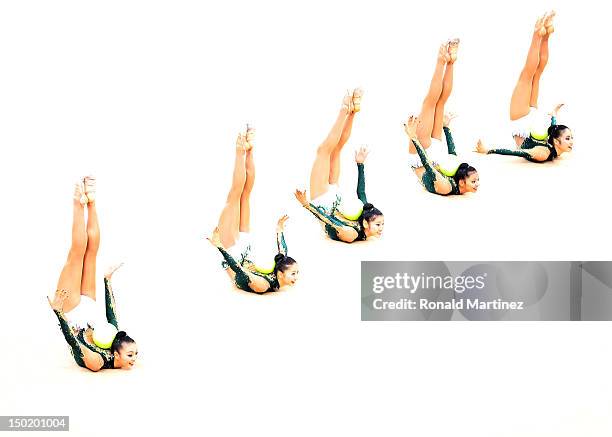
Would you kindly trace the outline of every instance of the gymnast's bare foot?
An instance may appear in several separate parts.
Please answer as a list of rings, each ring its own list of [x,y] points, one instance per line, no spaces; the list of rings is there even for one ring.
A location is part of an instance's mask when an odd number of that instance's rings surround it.
[[[81,206],[85,206],[88,202],[88,199],[85,193],[85,189],[84,184],[82,179],[75,183],[75,184],[73,197],[74,201],[80,203]]]
[[[255,129],[251,126],[248,123],[247,126],[245,136],[245,144],[246,148],[245,149],[246,151],[250,151],[253,147],[254,143],[253,143],[255,135]]]
[[[236,152],[242,154],[246,152],[247,148],[246,141],[246,137],[243,133],[239,133],[236,139]]]
[[[355,88],[353,91],[351,98],[352,105],[353,109],[352,108],[352,113],[356,113],[360,111],[361,100],[363,95],[363,90],[359,88]]]
[[[453,64],[457,59],[457,53],[460,41],[459,37],[451,40],[448,43],[448,53],[450,60],[447,62]]]
[[[448,43],[445,43],[440,45],[438,55],[438,62],[445,64],[451,61],[451,58],[449,54],[449,50]]]
[[[547,14],[547,15],[544,21],[544,26],[546,30],[547,35],[549,35],[553,33],[555,29],[554,28],[553,20],[556,14],[554,10]]]
[[[84,191],[87,198],[88,203],[93,203],[95,202],[96,194],[96,178],[93,176],[89,175],[89,176],[84,177],[83,181],[84,183]]]
[[[549,14],[545,14],[537,20],[534,29],[534,33],[539,36],[541,37],[546,36],[547,33],[545,25],[545,21]]]
[[[353,99],[351,94],[348,90],[343,98],[342,104],[341,111],[345,112],[349,114],[353,113],[354,108],[353,107]]]

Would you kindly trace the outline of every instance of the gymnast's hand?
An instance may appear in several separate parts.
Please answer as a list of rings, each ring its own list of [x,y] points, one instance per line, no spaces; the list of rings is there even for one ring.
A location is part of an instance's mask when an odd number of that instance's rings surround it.
[[[63,306],[65,301],[69,294],[68,290],[56,290],[53,300],[49,299],[48,295],[47,297],[48,301],[52,309],[59,312],[63,312]]]
[[[306,193],[306,190],[302,191],[301,191],[298,189],[296,189],[295,194],[294,192],[296,198],[300,203],[301,205],[305,207],[309,204]]]
[[[289,217],[286,215],[284,215],[278,220],[277,225],[277,232],[284,232],[284,226]]]
[[[447,127],[448,128],[451,121],[457,117],[458,116],[454,113],[450,112],[449,113],[445,113],[443,119],[443,127]]]
[[[561,104],[557,104],[554,108],[549,114],[551,116],[557,117],[558,112],[564,105],[564,103],[559,103]]]
[[[489,153],[488,152],[488,149],[484,144],[480,138],[477,142],[476,147],[474,151],[478,153],[485,154]]]
[[[213,232],[213,233],[210,237],[206,237],[209,242],[214,246],[218,248],[223,248],[220,238],[220,232],[218,227],[216,227]]]
[[[112,276],[119,268],[123,266],[124,262],[117,264],[109,267],[105,273],[104,276],[105,278],[110,280]]]
[[[363,164],[367,157],[369,153],[369,150],[364,146],[361,147],[355,151],[355,159],[356,163],[361,164]]]
[[[404,123],[404,128],[405,132],[409,137],[411,139],[417,139],[417,128],[420,123],[419,117],[415,116],[410,116],[407,121],[407,122]]]

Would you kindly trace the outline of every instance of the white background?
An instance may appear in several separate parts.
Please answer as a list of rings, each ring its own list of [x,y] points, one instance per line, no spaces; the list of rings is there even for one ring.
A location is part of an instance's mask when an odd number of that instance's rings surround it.
[[[178,428],[186,435],[546,436],[608,436],[612,431],[609,337],[609,323],[360,323],[359,260],[609,260],[609,218],[603,214],[609,201],[608,83],[610,50],[606,31],[609,12],[600,2],[439,2],[239,2],[4,2],[0,7],[0,162],[2,286],[0,414],[70,415],[74,435],[123,435]],[[75,366],[44,296],[53,291],[69,246],[72,184],[80,174],[96,174],[102,235],[99,275],[109,263],[126,262],[114,279],[121,325],[138,341],[142,359],[132,372],[110,371],[93,374]],[[220,265],[220,255],[202,238],[215,226],[229,187],[235,135],[248,121],[257,128],[256,153],[257,179],[252,198],[253,230],[261,245],[274,245],[274,222],[282,212],[290,214],[287,235],[290,254],[298,260],[302,276],[296,288],[275,295],[257,296],[233,290]],[[343,156],[342,186],[352,191],[356,176],[351,150],[364,143],[373,149],[366,165],[368,198],[386,214],[385,236],[377,243],[345,245],[323,239],[319,224],[292,199],[293,189],[306,186],[315,148],[331,127],[345,89],[361,85],[367,91]],[[481,192],[447,199],[424,192],[408,168],[401,120],[418,110],[428,87],[439,42],[456,35],[462,39],[449,108],[460,114],[453,127],[458,151],[481,172]],[[512,146],[507,116],[510,94],[522,66],[536,17],[554,6],[558,13],[548,66],[542,80],[540,104],[545,111],[561,100],[568,105],[558,120],[573,127],[575,150],[552,164],[536,165],[513,157],[479,156],[470,151],[478,137],[498,146]]]

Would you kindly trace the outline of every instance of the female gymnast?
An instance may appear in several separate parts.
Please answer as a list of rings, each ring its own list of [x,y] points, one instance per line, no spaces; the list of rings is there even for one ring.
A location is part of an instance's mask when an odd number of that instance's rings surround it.
[[[447,160],[448,155],[456,155],[455,147],[449,125],[455,115],[445,114],[444,108],[452,90],[454,65],[457,59],[459,39],[453,39],[440,46],[433,76],[431,81],[429,90],[423,102],[419,118],[411,116],[405,125],[405,131],[409,138],[409,151],[410,163],[419,180],[429,192],[441,195],[454,195],[477,191],[479,184],[479,177],[475,168],[466,163],[461,163],[453,177],[444,175],[439,169],[440,163]],[[441,143],[442,133],[444,133],[446,141],[446,147]]]
[[[342,201],[339,191],[338,183],[340,174],[340,160],[342,149],[350,137],[355,114],[360,111],[361,99],[363,93],[361,89],[355,89],[352,93],[345,96],[336,121],[323,143],[318,147],[316,157],[310,174],[310,191],[311,199],[309,203],[306,191],[295,190],[295,196],[302,206],[309,211],[324,224],[325,231],[331,239],[348,243],[365,240],[371,237],[376,238],[381,237],[384,226],[384,217],[381,211],[368,202],[365,191],[365,183],[364,162],[369,152],[364,146],[354,153],[358,171],[357,197],[363,204],[362,212],[355,220],[351,220],[341,214],[338,208]]]
[[[138,353],[136,342],[123,331],[117,333],[112,343],[110,350],[97,347],[93,341],[93,329],[100,323],[109,323],[118,328],[118,322],[115,306],[115,301],[111,285],[111,276],[121,265],[110,268],[104,277],[105,289],[106,319],[96,311],[96,287],[95,282],[96,258],[100,242],[100,236],[95,199],[95,178],[88,176],[79,181],[75,186],[73,206],[72,242],[67,261],[61,273],[53,300],[49,300],[50,305],[58,319],[62,333],[70,347],[73,356],[77,364],[90,370],[96,372],[102,369],[130,369],[134,366]],[[85,206],[88,213],[87,224],[84,218]]]
[[[550,36],[554,31],[553,20],[556,12],[552,11],[539,18],[536,23],[526,61],[512,95],[510,106],[510,118],[514,126],[513,133],[517,149],[510,149],[500,148],[488,149],[480,139],[476,147],[477,152],[485,154],[496,154],[518,156],[532,162],[540,163],[554,160],[563,153],[571,151],[573,147],[573,136],[571,131],[566,125],[556,125],[556,116],[563,104],[557,105],[549,115],[551,120],[546,134],[534,136],[532,127],[542,115],[538,113],[537,106],[540,79],[548,60],[549,55],[548,42]]]
[[[249,256],[251,249],[248,234],[250,230],[250,195],[254,185],[255,177],[255,170],[253,154],[253,148],[254,130],[247,125],[246,134],[239,134],[236,143],[236,152],[232,184],[225,206],[221,214],[218,224],[209,240],[220,252],[224,259],[222,265],[236,286],[243,291],[262,294],[277,291],[282,287],[294,285],[298,278],[299,272],[297,262],[287,255],[287,247],[284,236],[284,225],[288,217],[284,216],[279,219],[277,225],[277,242],[278,254],[274,257],[275,265],[271,273],[263,273],[257,270]]]
[[[409,138],[411,146],[414,146],[420,159],[420,167],[414,169],[417,176],[425,188],[431,193],[442,195],[458,195],[477,191],[479,186],[479,177],[475,168],[466,163],[461,163],[455,173],[452,177],[444,175],[429,158],[425,149],[420,143],[418,136],[419,127],[421,123],[418,117],[410,116],[405,126],[405,131]],[[444,119],[445,129],[447,133],[447,140],[448,154],[455,155],[454,144],[447,125],[450,121],[451,117],[445,115]]]

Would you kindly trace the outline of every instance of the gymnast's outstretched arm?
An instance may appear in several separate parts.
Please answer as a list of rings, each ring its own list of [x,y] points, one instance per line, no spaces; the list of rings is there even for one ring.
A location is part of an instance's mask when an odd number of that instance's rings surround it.
[[[449,127],[445,126],[444,125],[443,129],[445,136],[447,145],[448,153],[448,154],[455,155],[456,157],[456,153],[455,146],[451,132]]]
[[[60,328],[63,335],[70,348],[76,363],[81,367],[86,367],[84,360],[83,352],[81,351],[81,347],[77,338],[72,331],[65,317],[63,312],[53,309],[54,313],[58,319]]]
[[[362,147],[355,152],[355,160],[357,164],[358,172],[357,195],[360,200],[364,204],[368,203],[366,194],[365,189],[365,180],[364,163],[369,153],[369,151],[366,147]]]
[[[284,233],[284,225],[288,218],[288,215],[283,215],[278,221],[276,231],[277,248],[278,252],[286,256],[288,252],[288,248],[285,240]]]
[[[411,140],[416,149],[417,153],[426,172],[428,174],[435,180],[437,176],[437,173],[431,164],[428,158],[424,149],[416,137]]]
[[[68,290],[57,290],[53,300],[48,299],[51,307],[58,320],[61,331],[71,350],[73,357],[78,366],[94,371],[98,371],[104,366],[104,358],[99,354],[88,349],[81,344],[66,319],[63,310],[64,301],[68,295]]]
[[[105,299],[106,317],[108,322],[115,326],[115,328],[119,329],[118,322],[118,317],[117,317],[115,300],[111,280],[113,275],[119,268],[123,266],[123,263],[121,263],[110,267],[107,271],[104,276],[105,294]]]
[[[217,248],[222,255],[225,260],[230,268],[236,275],[236,280],[244,281],[246,283],[250,283],[250,278],[244,270],[232,256],[222,247],[218,246]]]
[[[308,201],[306,195],[306,191],[295,190],[295,196],[302,206],[309,211],[319,220],[324,223],[334,227],[339,226],[345,226],[345,224],[335,217],[326,213],[321,209],[317,207]]]
[[[547,160],[551,152],[547,147],[543,146],[538,146],[528,149],[509,149],[501,148],[491,149],[486,152],[488,154],[498,154],[502,155],[523,157],[523,158],[534,161],[543,162]]]
[[[448,154],[456,155],[455,145],[453,139],[450,129],[450,122],[457,116],[453,113],[445,113],[443,119],[443,129],[445,136],[446,142],[447,144]]]
[[[364,163],[357,163],[358,171],[357,195],[360,200],[364,204],[368,203],[366,194],[365,189],[365,180]]]
[[[538,146],[531,148],[523,149],[525,148],[515,149],[498,148],[490,149],[486,148],[481,140],[478,140],[476,148],[476,152],[484,154],[496,154],[521,157],[531,161],[540,162],[546,161],[549,157],[551,152],[546,146]],[[528,141],[533,141],[528,138],[522,143],[524,144]]]
[[[354,241],[358,236],[358,232],[349,224],[344,222],[337,217],[328,214],[320,208],[315,206],[307,200],[306,192],[304,191],[296,190],[295,195],[297,200],[320,221],[325,224],[329,235],[329,230],[330,228],[334,230],[338,240],[350,243]]]
[[[522,157],[526,159],[533,158],[533,156],[528,152],[530,151],[520,149],[520,150],[516,149],[494,148],[495,149],[491,149],[486,152],[488,154],[497,154],[509,156],[515,156]]]

